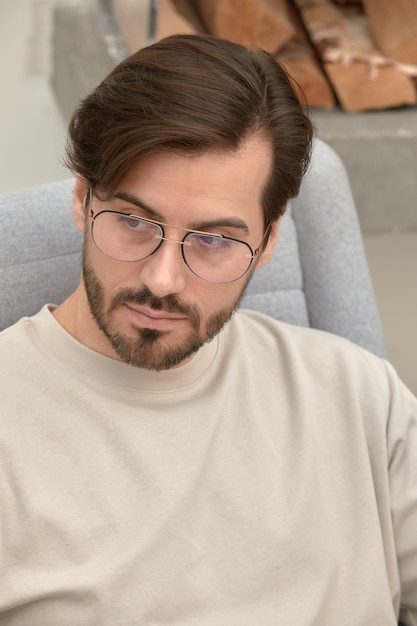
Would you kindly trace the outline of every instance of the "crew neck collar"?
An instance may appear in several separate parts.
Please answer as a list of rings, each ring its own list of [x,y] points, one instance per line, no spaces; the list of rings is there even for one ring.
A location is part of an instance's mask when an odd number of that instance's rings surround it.
[[[66,367],[76,372],[83,377],[98,380],[107,385],[122,387],[143,391],[163,393],[167,391],[179,390],[192,386],[210,370],[216,358],[220,345],[219,334],[210,342],[206,344],[185,364],[176,368],[160,372],[150,371],[132,366],[94,351],[78,341],[67,332],[52,315],[55,306],[50,304],[44,306],[39,313],[29,319],[44,350]]]

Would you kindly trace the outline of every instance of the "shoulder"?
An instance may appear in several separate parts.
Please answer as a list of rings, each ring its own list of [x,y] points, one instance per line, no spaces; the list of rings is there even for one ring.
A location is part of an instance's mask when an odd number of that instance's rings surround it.
[[[4,382],[15,376],[19,377],[35,364],[39,361],[39,349],[37,331],[37,326],[40,320],[46,317],[46,306],[40,312],[33,316],[29,317],[24,317],[11,326],[0,332],[0,370],[2,381]]]
[[[292,386],[296,384],[299,390],[309,386],[316,389],[316,395],[322,390],[329,394],[367,394],[371,388],[375,390],[375,394],[385,395],[387,388],[387,376],[396,377],[396,373],[389,364],[378,356],[342,337],[324,331],[283,323],[256,311],[242,310],[235,315],[230,329],[234,346],[238,345],[241,352],[247,351],[254,367],[263,371],[273,372]]]
[[[0,332],[0,355],[10,351],[13,347],[18,345],[25,340],[27,334],[30,330],[32,323],[30,317],[23,317],[18,321]]]
[[[340,416],[343,429],[348,421],[361,423],[374,439],[378,432],[382,440],[385,436],[388,425],[394,433],[396,423],[401,433],[405,427],[407,419],[415,424],[417,420],[417,400],[404,384],[390,363],[344,338],[322,331],[283,323],[257,312],[243,310],[236,314],[231,324],[231,351],[235,345],[239,346],[238,352],[246,354],[242,359],[250,369],[252,375],[264,389],[266,384],[298,407],[307,405],[312,415],[330,415],[332,420]]]
[[[344,362],[351,358],[355,360],[369,360],[375,365],[384,363],[382,359],[347,339],[331,333],[307,327],[297,326],[276,320],[260,312],[249,310],[240,310],[233,319],[234,332],[245,337],[245,341],[253,346],[260,343],[272,351],[284,350],[288,357],[314,360],[318,358],[322,359],[323,355],[333,358],[342,358]]]

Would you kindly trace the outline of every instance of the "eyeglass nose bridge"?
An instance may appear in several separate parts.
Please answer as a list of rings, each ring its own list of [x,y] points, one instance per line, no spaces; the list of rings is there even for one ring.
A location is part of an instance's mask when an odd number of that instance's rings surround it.
[[[167,237],[164,235],[154,235],[154,238],[162,242],[163,241],[171,241],[178,244],[182,246],[191,246],[191,243],[187,241],[183,240],[178,240],[173,238]]]

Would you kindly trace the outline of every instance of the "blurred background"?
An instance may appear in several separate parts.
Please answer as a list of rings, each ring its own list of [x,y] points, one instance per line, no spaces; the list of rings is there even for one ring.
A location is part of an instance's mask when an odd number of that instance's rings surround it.
[[[69,115],[81,97],[90,91],[118,61],[130,52],[156,38],[175,32],[193,32],[215,28],[217,34],[251,44],[255,35],[262,38],[262,44],[286,64],[306,93],[319,136],[336,149],[346,166],[353,191],[390,359],[405,382],[417,394],[417,103],[417,61],[413,63],[412,53],[417,55],[417,0],[407,0],[408,12],[401,16],[402,0],[395,3],[380,0],[378,16],[372,14],[372,0],[317,0],[314,15],[309,13],[311,3],[301,0],[255,0],[244,2],[223,0],[223,13],[220,0],[0,0],[0,193],[70,176],[61,163]],[[392,30],[393,25],[409,37],[405,45]],[[391,11],[394,4],[396,13],[381,21],[384,10]]]

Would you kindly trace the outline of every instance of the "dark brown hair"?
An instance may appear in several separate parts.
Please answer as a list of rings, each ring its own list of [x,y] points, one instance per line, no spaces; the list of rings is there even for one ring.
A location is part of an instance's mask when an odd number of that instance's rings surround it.
[[[210,151],[236,151],[251,133],[261,133],[271,141],[273,156],[271,175],[263,199],[266,225],[282,214],[289,199],[297,195],[302,177],[309,164],[313,132],[311,122],[300,105],[286,73],[270,55],[263,51],[250,51],[239,44],[209,36],[174,35],[140,50],[119,64],[90,95],[81,102],[70,121],[66,163],[70,169],[84,178],[107,198],[112,196],[121,180],[129,170],[149,155],[163,151],[174,151],[186,154],[197,154]]]

